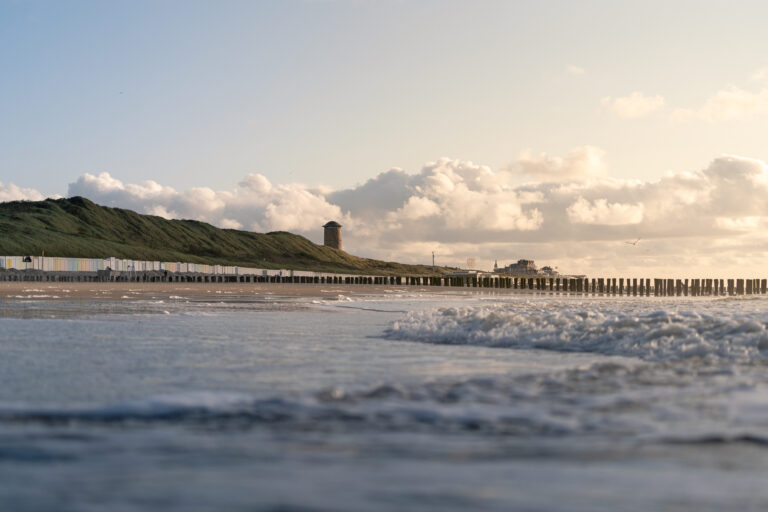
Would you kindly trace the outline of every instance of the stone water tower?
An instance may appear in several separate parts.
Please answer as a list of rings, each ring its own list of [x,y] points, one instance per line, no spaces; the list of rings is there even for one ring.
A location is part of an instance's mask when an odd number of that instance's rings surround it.
[[[324,245],[335,249],[342,250],[341,225],[334,221],[330,221],[324,225]]]

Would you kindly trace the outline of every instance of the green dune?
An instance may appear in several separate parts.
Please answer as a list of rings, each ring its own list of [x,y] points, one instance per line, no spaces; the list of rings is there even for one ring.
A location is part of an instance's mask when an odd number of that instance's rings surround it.
[[[44,201],[19,201],[0,203],[0,255],[40,255],[66,257],[102,258],[111,256],[128,259],[189,262],[263,268],[287,268],[299,270],[356,273],[374,273],[384,275],[432,275],[448,271],[438,267],[434,273],[431,266],[402,264],[357,257],[340,250],[318,245],[301,236],[286,232],[256,233],[238,230],[217,228],[207,223],[191,220],[169,220],[156,216],[138,214],[130,210],[100,206],[83,197],[74,197],[65,199],[48,199]]]

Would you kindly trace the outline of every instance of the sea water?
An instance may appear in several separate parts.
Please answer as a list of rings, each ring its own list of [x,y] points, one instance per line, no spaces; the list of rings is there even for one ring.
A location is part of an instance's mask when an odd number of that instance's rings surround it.
[[[397,289],[374,295],[350,295],[341,287],[335,297],[281,297],[276,295],[133,294],[131,300],[59,299],[25,294],[0,302],[0,511],[233,511],[524,510],[529,511],[766,510],[768,497],[768,300],[761,298],[592,298],[555,295],[432,292],[426,289]]]

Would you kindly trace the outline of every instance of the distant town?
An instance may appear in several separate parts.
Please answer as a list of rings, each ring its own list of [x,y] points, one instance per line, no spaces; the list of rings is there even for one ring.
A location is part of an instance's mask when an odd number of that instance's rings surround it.
[[[525,259],[520,259],[516,262],[500,267],[496,259],[492,272],[488,272],[469,268],[469,269],[458,270],[448,275],[457,277],[471,275],[493,275],[516,276],[547,277],[555,278],[562,275],[555,269],[548,265],[538,268],[533,260]],[[571,277],[576,278],[585,276],[569,275],[563,277]]]

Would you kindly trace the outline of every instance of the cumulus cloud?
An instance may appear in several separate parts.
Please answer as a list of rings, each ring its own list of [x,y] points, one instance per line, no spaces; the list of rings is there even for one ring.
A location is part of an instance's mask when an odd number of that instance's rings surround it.
[[[609,109],[619,117],[627,119],[635,119],[644,117],[660,109],[664,106],[665,101],[662,95],[647,96],[641,92],[635,91],[628,96],[615,98],[605,97],[601,100],[602,105]]]
[[[368,255],[388,259],[427,262],[433,249],[442,264],[462,265],[468,256],[489,267],[495,259],[508,262],[527,257],[574,272],[597,273],[619,270],[660,277],[695,271],[736,275],[768,261],[768,235],[761,234],[768,218],[768,170],[762,161],[724,154],[699,171],[669,173],[660,179],[649,181],[611,179],[605,173],[563,172],[567,158],[539,157],[535,163],[548,170],[540,175],[572,176],[561,181],[544,180],[517,186],[514,179],[521,171],[517,164],[498,171],[466,162],[445,159],[424,166],[418,174],[408,174],[401,170],[387,171],[357,187],[331,193],[327,199],[355,219],[355,226],[345,234],[348,247],[364,247]],[[637,247],[622,242],[642,238]],[[376,194],[376,190],[388,190],[385,198]],[[531,156],[520,160],[530,166]]]
[[[593,201],[589,201],[580,196],[573,204],[566,209],[566,212],[570,221],[576,223],[588,224],[609,225],[637,224],[642,221],[644,208],[642,204],[609,203],[606,199],[597,199]]]
[[[715,220],[715,225],[719,228],[734,231],[750,231],[755,229],[760,225],[762,218],[759,216],[748,216],[746,217],[717,217]]]
[[[602,177],[607,174],[607,167],[604,161],[605,153],[602,149],[592,146],[584,146],[573,149],[566,157],[550,156],[544,152],[534,156],[530,150],[523,150],[517,157],[516,165],[522,173],[539,180],[546,181],[576,180]]]
[[[0,202],[16,201],[21,200],[29,200],[36,201],[44,199],[46,197],[37,190],[28,188],[22,188],[12,183],[5,185],[0,181]]]
[[[741,120],[768,113],[768,88],[757,91],[750,91],[733,86],[721,90],[708,97],[700,107],[693,109],[678,108],[671,115],[672,120],[678,122],[697,120],[708,122],[729,121]]]
[[[245,227],[258,231],[289,230],[299,232],[314,231],[330,218],[344,222],[347,218],[338,206],[328,203],[322,193],[300,184],[274,185],[264,176],[256,174],[247,175],[235,190],[216,190],[206,187],[198,187],[182,191],[150,181],[145,181],[138,184],[125,183],[105,172],[96,175],[85,173],[69,186],[69,196],[82,195],[102,205],[122,207],[167,218],[186,218],[209,222],[221,227],[238,229]]]
[[[695,271],[735,275],[768,262],[768,183],[768,165],[762,161],[731,155],[719,156],[701,170],[669,173],[656,180],[620,180],[607,177],[602,152],[595,147],[577,148],[564,157],[524,153],[513,165],[499,170],[467,161],[444,158],[428,163],[412,174],[401,169],[389,169],[361,184],[337,191],[294,183],[277,185],[258,173],[245,176],[234,190],[203,188],[179,190],[153,182],[126,183],[106,173],[83,175],[70,185],[69,195],[83,195],[98,203],[129,208],[170,218],[194,218],[223,227],[260,231],[287,230],[300,233],[317,242],[322,242],[322,224],[333,219],[344,225],[345,248],[354,254],[390,260],[429,263],[434,250],[439,264],[464,265],[468,257],[475,257],[481,267],[528,257],[570,272],[591,273],[635,271],[660,277]],[[522,184],[518,180],[522,172],[539,179]],[[643,238],[637,246],[624,245],[623,241]]]

